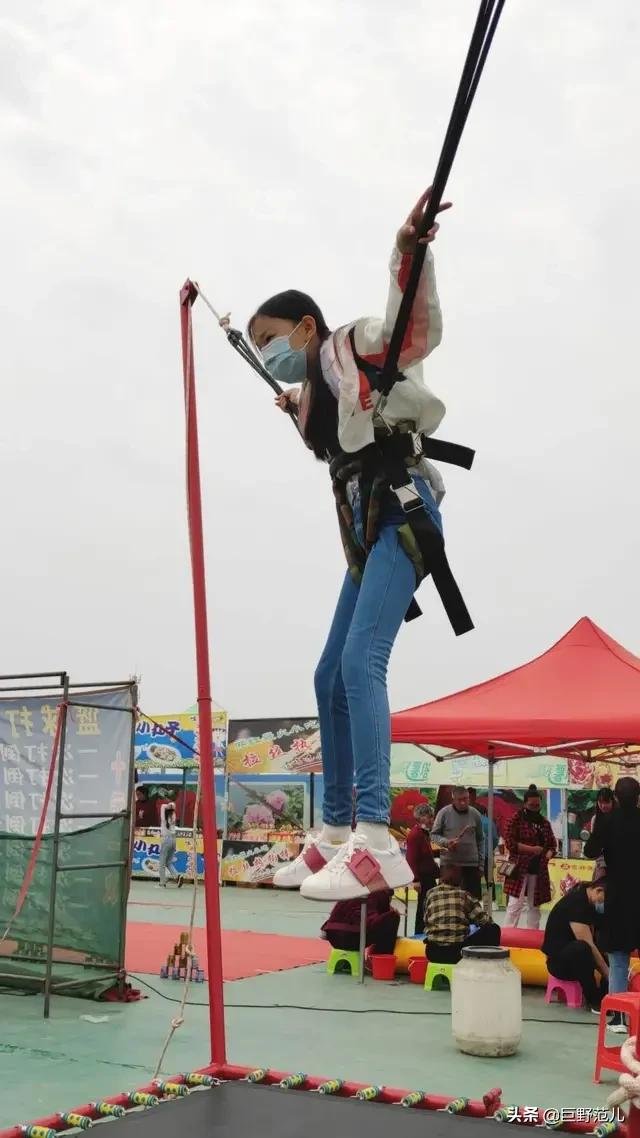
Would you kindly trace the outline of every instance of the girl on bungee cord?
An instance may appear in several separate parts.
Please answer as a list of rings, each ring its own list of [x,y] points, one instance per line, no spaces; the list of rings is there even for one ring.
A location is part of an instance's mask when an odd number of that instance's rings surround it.
[[[365,896],[371,891],[408,886],[415,876],[389,830],[391,744],[387,676],[389,656],[420,579],[400,497],[384,486],[377,500],[375,470],[365,490],[357,469],[351,476],[347,465],[340,513],[346,556],[364,554],[345,576],[325,647],[315,673],[324,776],[323,825],[319,833],[308,835],[300,856],[276,872],[273,883],[280,888],[298,888],[306,898],[331,901]],[[371,453],[381,435],[432,435],[445,415],[445,407],[423,382],[421,363],[441,341],[442,321],[431,251],[428,247],[398,363],[399,376],[385,401],[375,387],[375,375],[384,361],[418,241],[428,246],[436,237],[437,222],[423,239],[417,236],[429,194],[427,189],[398,231],[390,263],[390,289],[385,319],[366,317],[331,332],[316,301],[295,289],[277,294],[259,306],[249,323],[249,337],[273,379],[290,388],[275,401],[282,410],[296,409],[299,429],[306,444],[320,460]],[[443,530],[439,506],[445,491],[441,474],[419,453],[403,459],[412,496],[439,536]],[[352,831],[354,784],[356,826]]]

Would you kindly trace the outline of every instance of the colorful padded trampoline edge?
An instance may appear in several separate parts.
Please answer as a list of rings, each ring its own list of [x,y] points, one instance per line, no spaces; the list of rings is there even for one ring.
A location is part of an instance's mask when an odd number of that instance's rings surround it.
[[[141,1087],[90,1103],[28,1123],[19,1124],[0,1130],[0,1138],[48,1138],[51,1133],[62,1133],[70,1130],[87,1128],[93,1123],[109,1117],[116,1119],[122,1118],[129,1111],[141,1106],[152,1107],[164,1100],[182,1097],[192,1089],[216,1085],[218,1078],[207,1069],[177,1075],[165,1080],[155,1080]],[[86,1120],[86,1127],[80,1121],[81,1117]]]
[[[331,1093],[337,1097],[361,1098],[364,1103],[382,1103],[407,1106],[414,1109],[439,1110],[476,1118],[493,1118],[498,1111],[508,1111],[508,1107],[501,1100],[502,1091],[495,1087],[484,1095],[482,1101],[434,1094],[429,1092],[360,1083],[268,1069],[212,1064],[196,1071],[149,1083],[137,1090],[124,1093],[27,1124],[17,1125],[0,1131],[0,1138],[45,1138],[45,1131],[59,1133],[77,1128],[79,1116],[94,1122],[107,1116],[122,1117],[129,1110],[141,1105],[151,1106],[163,1099],[181,1097],[187,1090],[214,1085],[218,1082],[245,1081],[267,1086],[288,1088],[292,1093],[311,1092]],[[577,1121],[566,1121],[562,1128],[565,1132],[586,1134],[594,1131],[592,1123]],[[527,1122],[519,1121],[519,1125],[544,1125],[544,1110],[538,1110],[537,1116],[528,1108]],[[630,1138],[623,1123],[618,1132],[621,1138]],[[75,1128],[69,1121],[74,1118]]]

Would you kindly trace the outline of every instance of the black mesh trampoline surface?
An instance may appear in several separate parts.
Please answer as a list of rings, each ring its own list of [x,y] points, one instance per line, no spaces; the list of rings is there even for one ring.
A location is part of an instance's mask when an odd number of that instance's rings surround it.
[[[323,1095],[303,1090],[286,1090],[240,1082],[228,1082],[213,1088],[194,1091],[186,1098],[169,1101],[144,1111],[131,1113],[116,1126],[128,1127],[126,1138],[201,1138],[209,1134],[222,1138],[325,1138],[349,1138],[364,1133],[370,1138],[421,1135],[434,1138],[487,1138],[488,1130],[500,1130],[503,1138],[505,1127],[492,1119],[479,1119],[422,1109],[414,1109]]]

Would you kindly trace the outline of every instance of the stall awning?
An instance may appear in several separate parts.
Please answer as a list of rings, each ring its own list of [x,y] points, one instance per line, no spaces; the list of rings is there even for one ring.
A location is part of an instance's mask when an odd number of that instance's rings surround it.
[[[392,741],[429,745],[447,750],[447,754],[473,754],[496,758],[538,753],[573,754],[614,749],[618,753],[636,749],[640,742],[640,660],[611,638],[586,616],[544,654],[513,670],[455,694],[392,715]]]

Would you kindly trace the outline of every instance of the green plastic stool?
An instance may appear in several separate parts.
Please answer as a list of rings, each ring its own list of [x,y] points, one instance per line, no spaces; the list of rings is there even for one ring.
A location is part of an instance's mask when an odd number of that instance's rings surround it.
[[[429,991],[434,990],[434,982],[440,977],[444,978],[448,981],[449,991],[451,988],[453,971],[456,965],[448,963],[439,963],[429,962],[428,965],[425,978],[424,989]]]
[[[360,967],[360,953],[357,951],[342,950],[333,948],[327,962],[327,973],[332,974],[339,972],[348,972],[354,977],[358,978]]]

